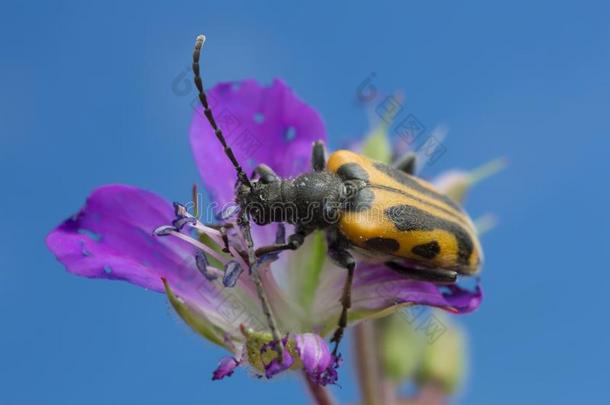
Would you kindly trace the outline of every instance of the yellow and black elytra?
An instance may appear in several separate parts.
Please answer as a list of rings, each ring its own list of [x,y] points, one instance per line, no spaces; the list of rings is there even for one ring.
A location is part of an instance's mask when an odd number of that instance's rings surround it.
[[[438,192],[431,184],[385,164],[373,161],[361,155],[348,151],[341,150],[330,155],[326,169],[335,173],[345,181],[361,180],[366,184],[354,198],[353,207],[349,207],[343,212],[339,221],[339,230],[352,244],[366,250],[406,259],[413,265],[454,270],[460,273],[469,274],[476,273],[480,267],[481,251],[475,229],[470,219],[454,201],[445,195]]]
[[[205,37],[199,35],[193,56],[193,71],[204,113],[237,173],[236,202],[240,207],[239,221],[248,245],[249,272],[254,279],[263,309],[274,338],[278,341],[280,336],[254,264],[259,257],[281,251],[298,249],[309,234],[316,230],[325,230],[329,257],[338,265],[348,270],[341,299],[342,309],[332,341],[336,343],[332,354],[336,355],[347,321],[347,312],[351,305],[351,288],[356,262],[352,253],[359,252],[410,278],[442,284],[456,283],[458,274],[471,275],[479,271],[482,258],[481,248],[472,222],[458,204],[438,191],[430,184],[412,175],[415,167],[415,157],[410,154],[392,166],[371,160],[354,152],[342,150],[332,153],[327,160],[322,142],[314,142],[312,150],[312,171],[287,179],[280,178],[272,169],[263,164],[257,167],[250,178],[246,175],[227,143],[210,110],[199,72],[199,55]],[[275,244],[254,249],[250,232],[250,219],[260,225],[275,223],[288,223],[294,225],[294,233],[286,239],[282,235]]]

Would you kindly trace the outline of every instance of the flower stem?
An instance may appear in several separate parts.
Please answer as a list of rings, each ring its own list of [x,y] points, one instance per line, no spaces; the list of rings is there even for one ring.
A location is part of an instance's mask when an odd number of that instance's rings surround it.
[[[334,405],[334,401],[331,395],[327,389],[311,380],[309,376],[303,371],[303,375],[312,398],[317,405]]]
[[[446,395],[441,386],[441,385],[431,382],[420,387],[418,394],[414,397],[410,399],[404,399],[399,401],[397,405],[443,405],[447,404],[448,400]]]
[[[380,405],[382,396],[380,391],[381,387],[379,368],[376,355],[375,332],[372,326],[372,322],[362,322],[354,327],[353,338],[354,336],[354,351],[356,363],[357,375],[362,398],[362,405]]]
[[[397,387],[396,383],[387,378],[382,377],[381,390],[383,397],[382,403],[385,405],[397,405]]]

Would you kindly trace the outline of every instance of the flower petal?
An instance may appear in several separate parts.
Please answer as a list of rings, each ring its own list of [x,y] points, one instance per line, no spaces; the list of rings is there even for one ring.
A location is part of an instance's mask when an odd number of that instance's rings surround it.
[[[119,279],[160,292],[164,291],[162,279],[166,280],[175,296],[168,296],[174,307],[191,327],[215,343],[225,346],[223,332],[233,339],[240,336],[239,324],[262,327],[264,318],[257,300],[254,287],[247,277],[241,278],[234,289],[224,289],[220,280],[208,281],[196,267],[196,249],[189,244],[172,236],[153,236],[153,230],[164,224],[170,223],[174,218],[174,211],[171,204],[154,194],[135,187],[123,185],[111,185],[98,188],[90,195],[84,208],[52,231],[46,238],[47,246],[66,267],[68,271],[81,276],[96,278]]]
[[[126,185],[109,185],[98,188],[90,195],[84,208],[78,213],[65,221],[49,234],[46,239],[47,246],[66,267],[68,271],[78,275],[95,278],[122,279],[138,285],[158,291],[164,291],[160,278],[165,277],[174,286],[194,283],[199,275],[193,272],[194,250],[184,242],[168,237],[160,237],[153,235],[153,230],[161,225],[171,223],[174,217],[172,206],[160,197],[147,191]]]
[[[219,84],[208,91],[208,97],[218,123],[237,158],[248,174],[260,163],[265,163],[283,177],[294,175],[310,169],[310,158],[313,141],[326,139],[323,122],[316,111],[298,98],[294,93],[283,81],[277,79],[268,87],[263,87],[254,80]],[[234,199],[235,172],[209,124],[203,115],[201,107],[196,109],[190,129],[191,146],[204,183],[220,207]]]
[[[230,349],[232,348],[228,341],[224,331],[209,320],[205,313],[199,310],[199,308],[190,304],[174,294],[166,280],[162,279],[163,281],[167,297],[176,312],[188,326],[203,337],[216,344]]]
[[[359,273],[354,279],[352,298],[356,309],[378,311],[398,305],[405,304],[418,304],[434,306],[456,313],[466,313],[475,310],[479,305],[482,299],[482,292],[480,286],[476,286],[475,291],[470,291],[455,285],[441,286],[431,283],[408,279],[383,265],[362,266]]]
[[[234,371],[240,364],[240,363],[236,358],[231,356],[227,356],[222,358],[218,365],[217,369],[213,373],[212,380],[219,380],[232,375]]]
[[[294,363],[294,359],[286,348],[285,350],[284,348],[281,362],[278,356],[272,359],[269,363],[265,364],[265,377],[269,379],[282,372],[289,369]],[[274,348],[270,350],[275,350]]]
[[[337,369],[339,362],[339,358],[334,357],[331,353],[325,340],[316,334],[308,333],[295,336],[295,347],[301,361],[303,369],[314,382],[321,385],[334,384],[338,378]]]
[[[482,299],[482,291],[478,284],[473,291],[455,285],[449,286],[440,286],[432,283],[412,280],[404,277],[383,265],[374,265],[362,263],[356,268],[352,289],[352,303],[349,320],[349,324],[364,319],[388,315],[393,312],[408,304],[417,304],[433,306],[455,313],[466,313],[475,310],[479,305]],[[336,328],[336,322],[340,309],[339,298],[345,278],[345,270],[329,263],[322,271],[322,278],[316,297],[314,318],[323,336]]]

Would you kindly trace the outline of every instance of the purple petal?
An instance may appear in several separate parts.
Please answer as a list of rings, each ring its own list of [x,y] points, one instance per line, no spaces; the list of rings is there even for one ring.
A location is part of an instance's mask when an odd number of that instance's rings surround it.
[[[295,341],[296,350],[303,364],[303,368],[313,381],[321,385],[333,384],[338,380],[337,369],[339,363],[339,359],[332,355],[325,340],[316,334],[308,333],[296,335]]]
[[[199,275],[193,272],[194,250],[184,242],[167,236],[161,237],[153,235],[153,230],[162,225],[170,223],[174,219],[173,208],[169,203],[153,193],[126,185],[108,185],[96,189],[87,200],[86,206],[78,213],[61,224],[46,237],[46,244],[68,271],[78,275],[94,278],[122,279],[138,285],[158,291],[163,291],[161,277],[167,278],[174,288],[187,284]]]
[[[303,364],[303,368],[309,373],[320,373],[330,365],[331,359],[331,354],[326,341],[316,334],[310,333],[296,335],[295,339],[296,349]]]
[[[265,377],[269,379],[282,372],[290,368],[294,362],[294,360],[286,348],[283,352],[282,361],[280,362],[279,358],[275,358],[268,363],[265,367]]]
[[[294,360],[286,347],[287,346],[288,338],[286,337],[282,339],[283,347],[281,362],[277,354],[269,363],[264,365],[265,371],[265,376],[267,379],[271,378],[279,373],[288,369],[294,364]],[[272,341],[265,344],[261,347],[261,355],[270,350],[274,351],[278,351],[278,345],[277,341]]]
[[[320,373],[316,375],[310,376],[314,382],[320,385],[324,386],[330,384],[335,384],[338,380],[338,369],[342,360],[341,356],[340,354],[336,356],[331,354],[331,362],[329,366],[324,370]]]
[[[382,265],[363,266],[355,277],[352,291],[352,298],[355,308],[366,310],[382,310],[398,304],[410,303],[434,306],[456,313],[466,313],[477,309],[482,299],[482,290],[478,284],[472,292],[456,285],[446,286],[439,286],[432,283],[408,279]]]
[[[222,358],[218,365],[217,369],[213,373],[212,380],[219,380],[231,376],[234,372],[235,368],[236,368],[241,364],[236,358],[231,356],[226,357]]]
[[[47,236],[46,241],[48,247],[70,272],[86,277],[125,280],[134,284],[160,292],[165,291],[161,279],[165,279],[179,298],[186,315],[185,321],[197,332],[215,342],[219,342],[217,334],[223,331],[233,336],[239,335],[239,323],[236,318],[227,316],[225,312],[219,310],[227,301],[226,289],[210,281],[197,269],[195,248],[183,241],[172,236],[156,236],[152,232],[160,226],[171,222],[174,218],[174,210],[169,203],[153,193],[126,185],[109,185],[97,189],[89,197],[84,208],[60,225]],[[256,299],[254,286],[248,278],[242,278],[231,292],[231,305],[239,305],[244,308],[244,303]],[[247,313],[252,319],[259,319],[264,315],[258,307],[252,306]]]
[[[266,163],[282,177],[294,175],[310,169],[310,158],[313,141],[326,139],[323,122],[316,111],[298,98],[290,88],[280,80],[275,79],[270,87],[263,87],[254,80],[245,80],[241,82],[219,84],[208,91],[210,105],[229,145],[231,145],[237,158],[249,175],[259,163]],[[235,172],[224,153],[210,126],[199,107],[194,116],[190,130],[191,145],[202,179],[216,201],[221,206],[234,200]]]
[[[369,317],[388,314],[406,304],[417,304],[437,307],[453,313],[468,313],[478,308],[482,299],[482,290],[477,280],[477,286],[467,289],[457,285],[451,286],[440,286],[433,283],[411,280],[383,265],[374,265],[360,262],[356,270],[352,287],[352,302],[350,324]],[[343,287],[345,280],[345,270],[334,265],[328,264],[322,269],[313,308],[313,318],[324,333],[328,333],[334,327],[341,308],[337,297]]]
[[[47,236],[46,244],[68,271],[78,275],[93,278],[118,279],[160,292],[165,291],[160,278],[165,278],[176,293],[203,311],[214,310],[226,298],[217,291],[217,287],[206,279],[197,268],[196,261],[197,250],[187,243],[172,236],[156,236],[153,231],[175,219],[174,210],[170,203],[151,192],[127,185],[107,185],[97,189],[89,196],[85,205],[79,212],[62,223]],[[254,286],[246,279],[240,281],[241,291],[254,298]]]

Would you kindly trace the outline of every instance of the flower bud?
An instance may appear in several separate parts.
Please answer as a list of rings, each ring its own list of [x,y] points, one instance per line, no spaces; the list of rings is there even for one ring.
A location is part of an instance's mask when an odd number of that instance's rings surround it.
[[[426,345],[422,354],[422,360],[416,376],[416,380],[420,386],[430,382],[439,384],[446,393],[454,393],[463,380],[465,374],[466,348],[466,338],[464,334],[457,326],[450,323],[447,317],[437,314],[438,317],[443,319],[446,326],[446,331],[435,340]]]
[[[423,348],[425,342],[422,334],[415,331],[413,326],[408,320],[404,313],[398,312],[383,319],[376,321],[378,328],[378,338],[380,361],[383,373],[389,378],[396,381],[398,383],[413,376],[420,361]]]

